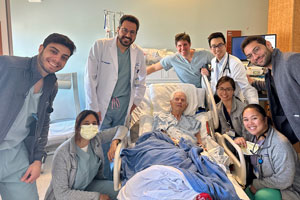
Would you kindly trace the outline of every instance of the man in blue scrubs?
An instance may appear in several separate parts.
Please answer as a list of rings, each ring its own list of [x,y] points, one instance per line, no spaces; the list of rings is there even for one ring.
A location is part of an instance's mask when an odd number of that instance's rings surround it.
[[[157,63],[147,67],[147,75],[157,71],[163,69],[167,71],[173,67],[175,71],[181,82],[185,83],[189,83],[194,85],[198,88],[202,87],[201,86],[201,80],[202,76],[200,71],[203,66],[207,68],[214,56],[209,51],[205,50],[199,50],[191,49],[191,40],[189,35],[185,33],[180,33],[175,36],[175,44],[178,52],[172,55],[167,56]]]
[[[65,64],[76,48],[73,42],[66,36],[54,33],[47,37],[39,48],[39,55],[31,57],[0,56],[0,156],[0,194],[3,200],[11,200],[28,199],[33,200],[38,199],[38,195],[35,181],[40,176],[41,166],[41,161],[46,155],[44,148],[47,142],[48,131],[49,129],[50,114],[53,110],[52,103],[57,92],[57,80],[54,73],[64,68]]]

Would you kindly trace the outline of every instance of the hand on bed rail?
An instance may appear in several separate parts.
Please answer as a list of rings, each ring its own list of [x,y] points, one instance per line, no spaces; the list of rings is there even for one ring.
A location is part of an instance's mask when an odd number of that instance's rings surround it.
[[[209,76],[210,74],[210,73],[207,68],[201,68],[200,71],[202,75],[204,75]]]
[[[114,158],[115,153],[117,146],[119,142],[119,140],[113,140],[111,144],[110,148],[107,154],[109,160],[111,163]]]

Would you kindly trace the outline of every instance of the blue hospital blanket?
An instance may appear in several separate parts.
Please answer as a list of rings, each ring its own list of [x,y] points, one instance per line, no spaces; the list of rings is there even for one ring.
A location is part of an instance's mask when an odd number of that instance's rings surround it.
[[[204,150],[183,139],[180,140],[179,146],[175,146],[173,142],[166,134],[159,132],[153,132],[151,133],[146,133],[138,139],[135,147],[130,149],[124,149],[121,154],[122,161],[121,168],[121,178],[123,181],[123,185],[135,174],[153,165],[165,165],[174,167],[182,171],[185,176],[194,190],[199,193],[204,192],[210,194],[214,200],[222,199],[223,200],[232,200],[239,199],[232,184],[223,170],[218,165],[213,163],[205,156],[198,155]]]

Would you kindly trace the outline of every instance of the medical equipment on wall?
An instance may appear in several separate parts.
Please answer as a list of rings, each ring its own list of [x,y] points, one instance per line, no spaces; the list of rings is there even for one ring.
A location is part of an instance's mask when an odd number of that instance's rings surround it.
[[[107,38],[111,38],[116,36],[117,32],[117,27],[115,27],[119,25],[116,25],[116,20],[119,20],[124,14],[124,13],[120,11],[118,12],[106,10],[104,10],[104,27],[106,34],[105,32],[105,37]],[[116,19],[116,15],[120,16]]]

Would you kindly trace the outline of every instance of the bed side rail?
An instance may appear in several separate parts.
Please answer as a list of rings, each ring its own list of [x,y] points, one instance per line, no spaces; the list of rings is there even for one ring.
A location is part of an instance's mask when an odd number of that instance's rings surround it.
[[[235,145],[234,141],[226,134],[221,135],[220,133],[215,133],[215,135],[219,144],[223,147],[226,153],[231,159],[233,163],[234,167],[234,171],[232,173],[233,176],[237,181],[240,185],[244,187],[246,184],[246,165],[244,156],[240,147],[236,144]],[[239,159],[235,156],[227,146],[225,141],[227,140],[234,148],[235,148],[238,154],[239,158]]]
[[[114,190],[117,191],[121,188],[120,172],[121,168],[121,158],[120,154],[122,149],[127,147],[127,140],[124,138],[118,145],[115,152],[114,163],[113,174]]]

